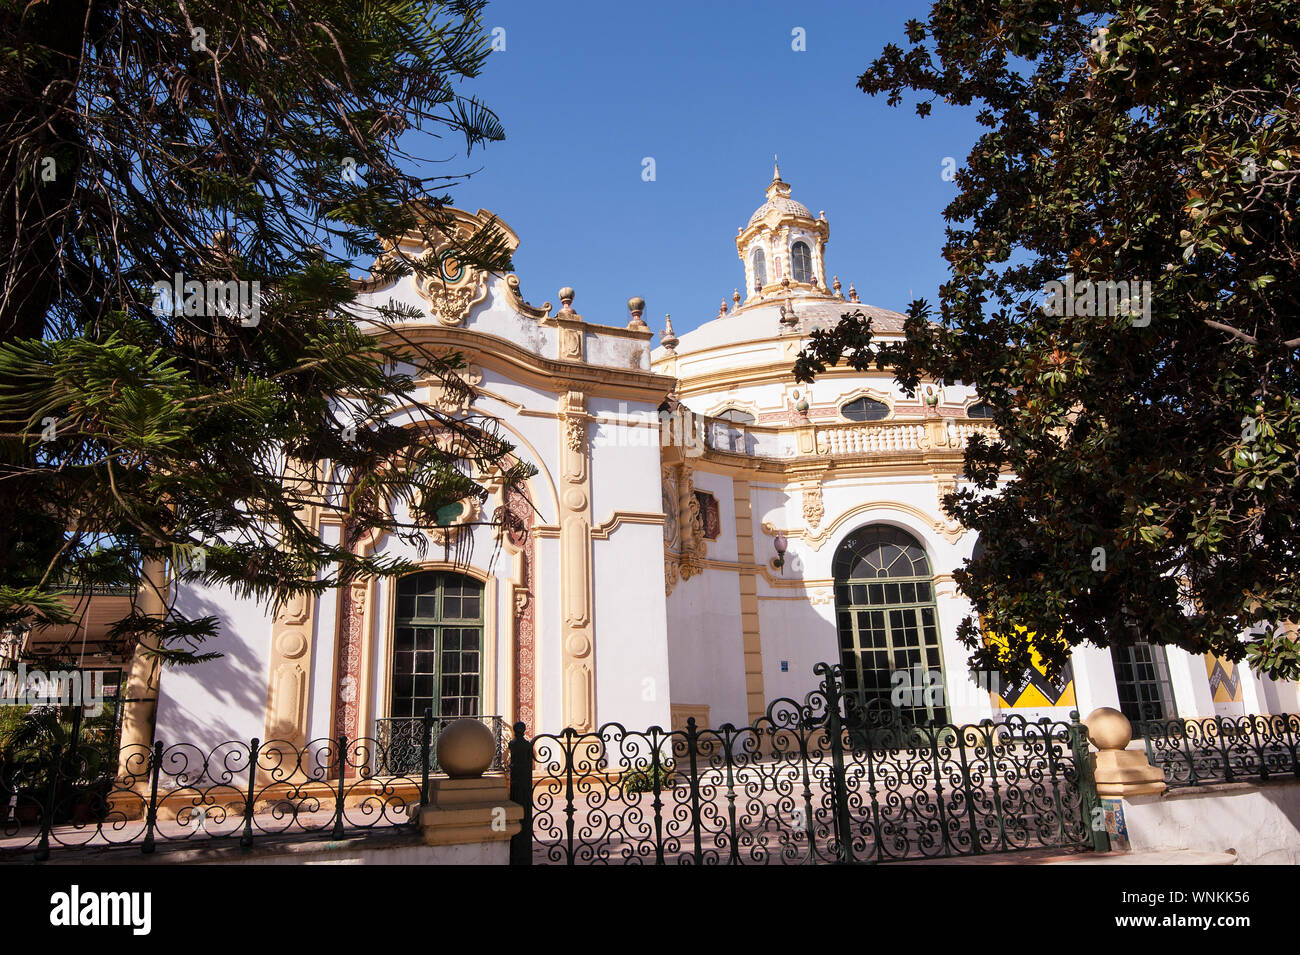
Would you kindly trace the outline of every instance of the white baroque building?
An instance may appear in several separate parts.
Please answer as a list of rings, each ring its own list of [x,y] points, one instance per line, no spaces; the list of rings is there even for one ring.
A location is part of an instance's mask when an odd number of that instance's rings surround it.
[[[749,723],[776,697],[801,697],[815,685],[814,663],[843,662],[850,689],[882,704],[901,686],[904,717],[966,722],[1017,712],[1030,718],[1147,702],[1184,717],[1297,710],[1296,687],[1259,678],[1245,667],[1172,649],[1077,650],[1066,676],[1055,685],[1036,672],[1013,686],[978,685],[955,634],[970,609],[951,576],[976,547],[975,535],[948,521],[939,502],[959,479],[965,442],[988,425],[972,388],[926,386],[918,396],[905,395],[888,374],[831,369],[809,388],[792,381],[791,366],[808,333],[860,308],[883,337],[901,334],[903,315],[859,303],[825,268],[830,223],[795,200],[777,170],[762,203],[735,238],[745,284],[712,320],[678,337],[667,327],[656,349],[635,298],[630,323],[598,324],[574,311],[572,290],[561,290],[560,307],[528,305],[516,278],[450,267],[439,282],[401,281],[365,289],[376,303],[394,299],[419,307],[428,317],[407,329],[416,340],[465,355],[469,399],[431,393],[448,411],[493,416],[537,472],[520,495],[494,490],[482,508],[464,507],[430,536],[468,535],[468,563],[425,558],[385,535],[364,543],[371,550],[421,560],[422,572],[397,580],[360,583],[268,613],[266,606],[201,586],[184,587],[181,608],[221,616],[220,660],[157,675],[137,658],[133,676],[157,689],[156,715],[129,721],[123,735],[210,745],[229,740],[373,736],[430,708],[440,716],[497,715],[535,730],[590,729],[612,720],[633,728]],[[517,510],[517,530],[501,534],[491,521],[502,507]],[[338,539],[339,526],[310,514],[325,538]],[[466,230],[489,215],[456,213]]]

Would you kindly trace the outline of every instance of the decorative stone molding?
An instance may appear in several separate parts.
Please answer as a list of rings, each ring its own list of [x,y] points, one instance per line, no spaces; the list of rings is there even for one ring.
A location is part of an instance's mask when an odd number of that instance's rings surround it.
[[[505,491],[505,506],[508,512],[508,522],[506,526],[506,545],[517,552],[519,564],[518,583],[512,584],[510,589],[514,634],[513,678],[514,682],[515,721],[524,723],[529,733],[535,730],[536,700],[536,601],[534,593],[536,561],[534,531],[535,513],[527,493],[522,487],[512,487]]]
[[[437,545],[444,548],[454,547],[471,525],[478,521],[482,514],[482,503],[476,495],[470,495],[456,502],[460,507],[460,512],[445,524],[424,527],[425,534]]]
[[[583,361],[583,335],[581,329],[570,327],[563,327],[560,333],[560,359],[568,361]]]
[[[678,548],[680,536],[680,520],[678,510],[678,501],[671,469],[666,467],[662,473],[662,505],[664,512],[664,545],[666,551]]]
[[[955,543],[967,532],[964,527],[935,518],[917,508],[902,502],[883,501],[864,503],[841,514],[831,522],[815,532],[803,529],[780,528],[768,519],[761,523],[762,532],[773,538],[781,534],[792,542],[799,541],[815,553],[831,539],[844,524],[873,509],[885,509],[903,512],[915,518],[950,543]]]
[[[428,403],[441,413],[450,416],[462,416],[468,413],[470,407],[478,396],[477,386],[484,380],[480,366],[468,364],[452,373],[460,380],[464,387],[457,387],[440,380],[430,380],[427,384],[429,391]]]
[[[680,581],[679,568],[679,560],[674,556],[666,553],[664,561],[665,585],[665,595],[670,596],[673,590]]]
[[[585,407],[585,396],[579,391],[570,391],[560,399],[560,418],[563,428],[565,445],[571,453],[586,455],[586,420],[588,416]]]
[[[679,532],[681,541],[679,574],[682,580],[688,580],[702,571],[702,563],[706,550],[703,518],[699,501],[694,492],[693,477],[694,467],[685,461],[680,465],[678,481],[678,512],[680,520]]]
[[[465,264],[457,258],[452,241],[442,239],[433,249],[426,249],[420,259],[424,268],[415,275],[416,290],[428,302],[431,315],[442,325],[459,326],[464,322],[473,307],[487,298],[487,274]],[[458,219],[452,227],[456,241],[468,239],[481,223]]]
[[[369,629],[369,614],[371,581],[353,580],[339,588],[337,655],[335,671],[335,702],[334,735],[354,739],[361,736],[361,707],[363,664]]]
[[[387,332],[377,337],[395,345],[405,341],[431,348],[443,347],[459,351],[481,368],[494,370],[522,385],[553,393],[557,390],[557,381],[572,382],[572,386],[586,395],[659,404],[672,388],[673,380],[663,375],[636,368],[579,363],[583,324],[570,329],[580,333],[573,340],[578,353],[569,359],[544,357],[504,338],[484,335],[467,339],[460,330],[427,324],[403,330],[403,340]],[[600,335],[631,338],[637,334],[624,329],[600,326]],[[563,325],[566,319],[556,318],[554,324]]]
[[[521,292],[519,278],[514,274],[508,274],[505,279],[508,300],[518,313],[537,319],[543,324],[547,324],[553,306],[551,302],[544,302],[541,307],[534,306],[525,301]]]
[[[802,493],[802,513],[810,531],[814,531],[822,521],[824,514],[824,509],[822,497],[822,491],[820,481],[803,484]]]
[[[610,518],[601,524],[593,526],[591,534],[593,540],[608,540],[617,529],[625,525],[639,525],[662,526],[666,522],[663,515],[656,513],[621,510],[616,510],[611,513]]]

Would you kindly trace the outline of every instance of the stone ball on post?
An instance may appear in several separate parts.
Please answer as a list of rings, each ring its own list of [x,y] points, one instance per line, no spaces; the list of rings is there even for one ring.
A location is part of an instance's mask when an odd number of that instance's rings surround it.
[[[461,718],[453,721],[441,730],[437,738],[436,757],[438,766],[453,779],[474,778],[481,777],[492,764],[496,749],[496,741],[492,730],[481,721],[469,718]]]
[[[1131,722],[1120,711],[1110,707],[1099,707],[1091,712],[1083,721],[1088,733],[1088,738],[1098,750],[1125,750],[1133,738]]]

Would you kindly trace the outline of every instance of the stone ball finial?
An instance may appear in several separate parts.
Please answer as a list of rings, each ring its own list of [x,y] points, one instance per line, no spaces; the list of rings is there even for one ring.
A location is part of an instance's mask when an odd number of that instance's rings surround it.
[[[572,311],[571,305],[575,297],[575,293],[573,287],[564,287],[559,290],[558,296],[562,304],[562,311],[568,312]]]
[[[628,326],[630,329],[643,330],[648,330],[648,327],[641,317],[646,304],[643,298],[634,296],[628,299],[627,304],[632,316],[632,319]]]
[[[481,777],[491,765],[495,755],[496,743],[492,730],[484,723],[476,719],[464,718],[455,720],[442,729],[438,736],[436,751],[437,765],[453,779]]]
[[[1088,733],[1089,740],[1100,750],[1125,750],[1132,739],[1132,727],[1130,721],[1120,711],[1110,707],[1099,707],[1091,712],[1083,721]]]
[[[734,288],[733,291],[732,302],[733,300],[733,308],[739,305],[741,298],[738,288]]]

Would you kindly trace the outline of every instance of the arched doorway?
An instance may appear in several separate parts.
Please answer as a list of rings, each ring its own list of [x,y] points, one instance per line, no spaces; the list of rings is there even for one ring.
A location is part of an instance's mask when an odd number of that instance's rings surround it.
[[[858,702],[871,723],[900,721],[905,725],[947,721],[938,620],[931,568],[923,546],[913,535],[893,526],[876,524],[857,529],[840,544],[833,561],[838,636],[846,691]],[[891,699],[896,687],[902,689],[899,707]]]

